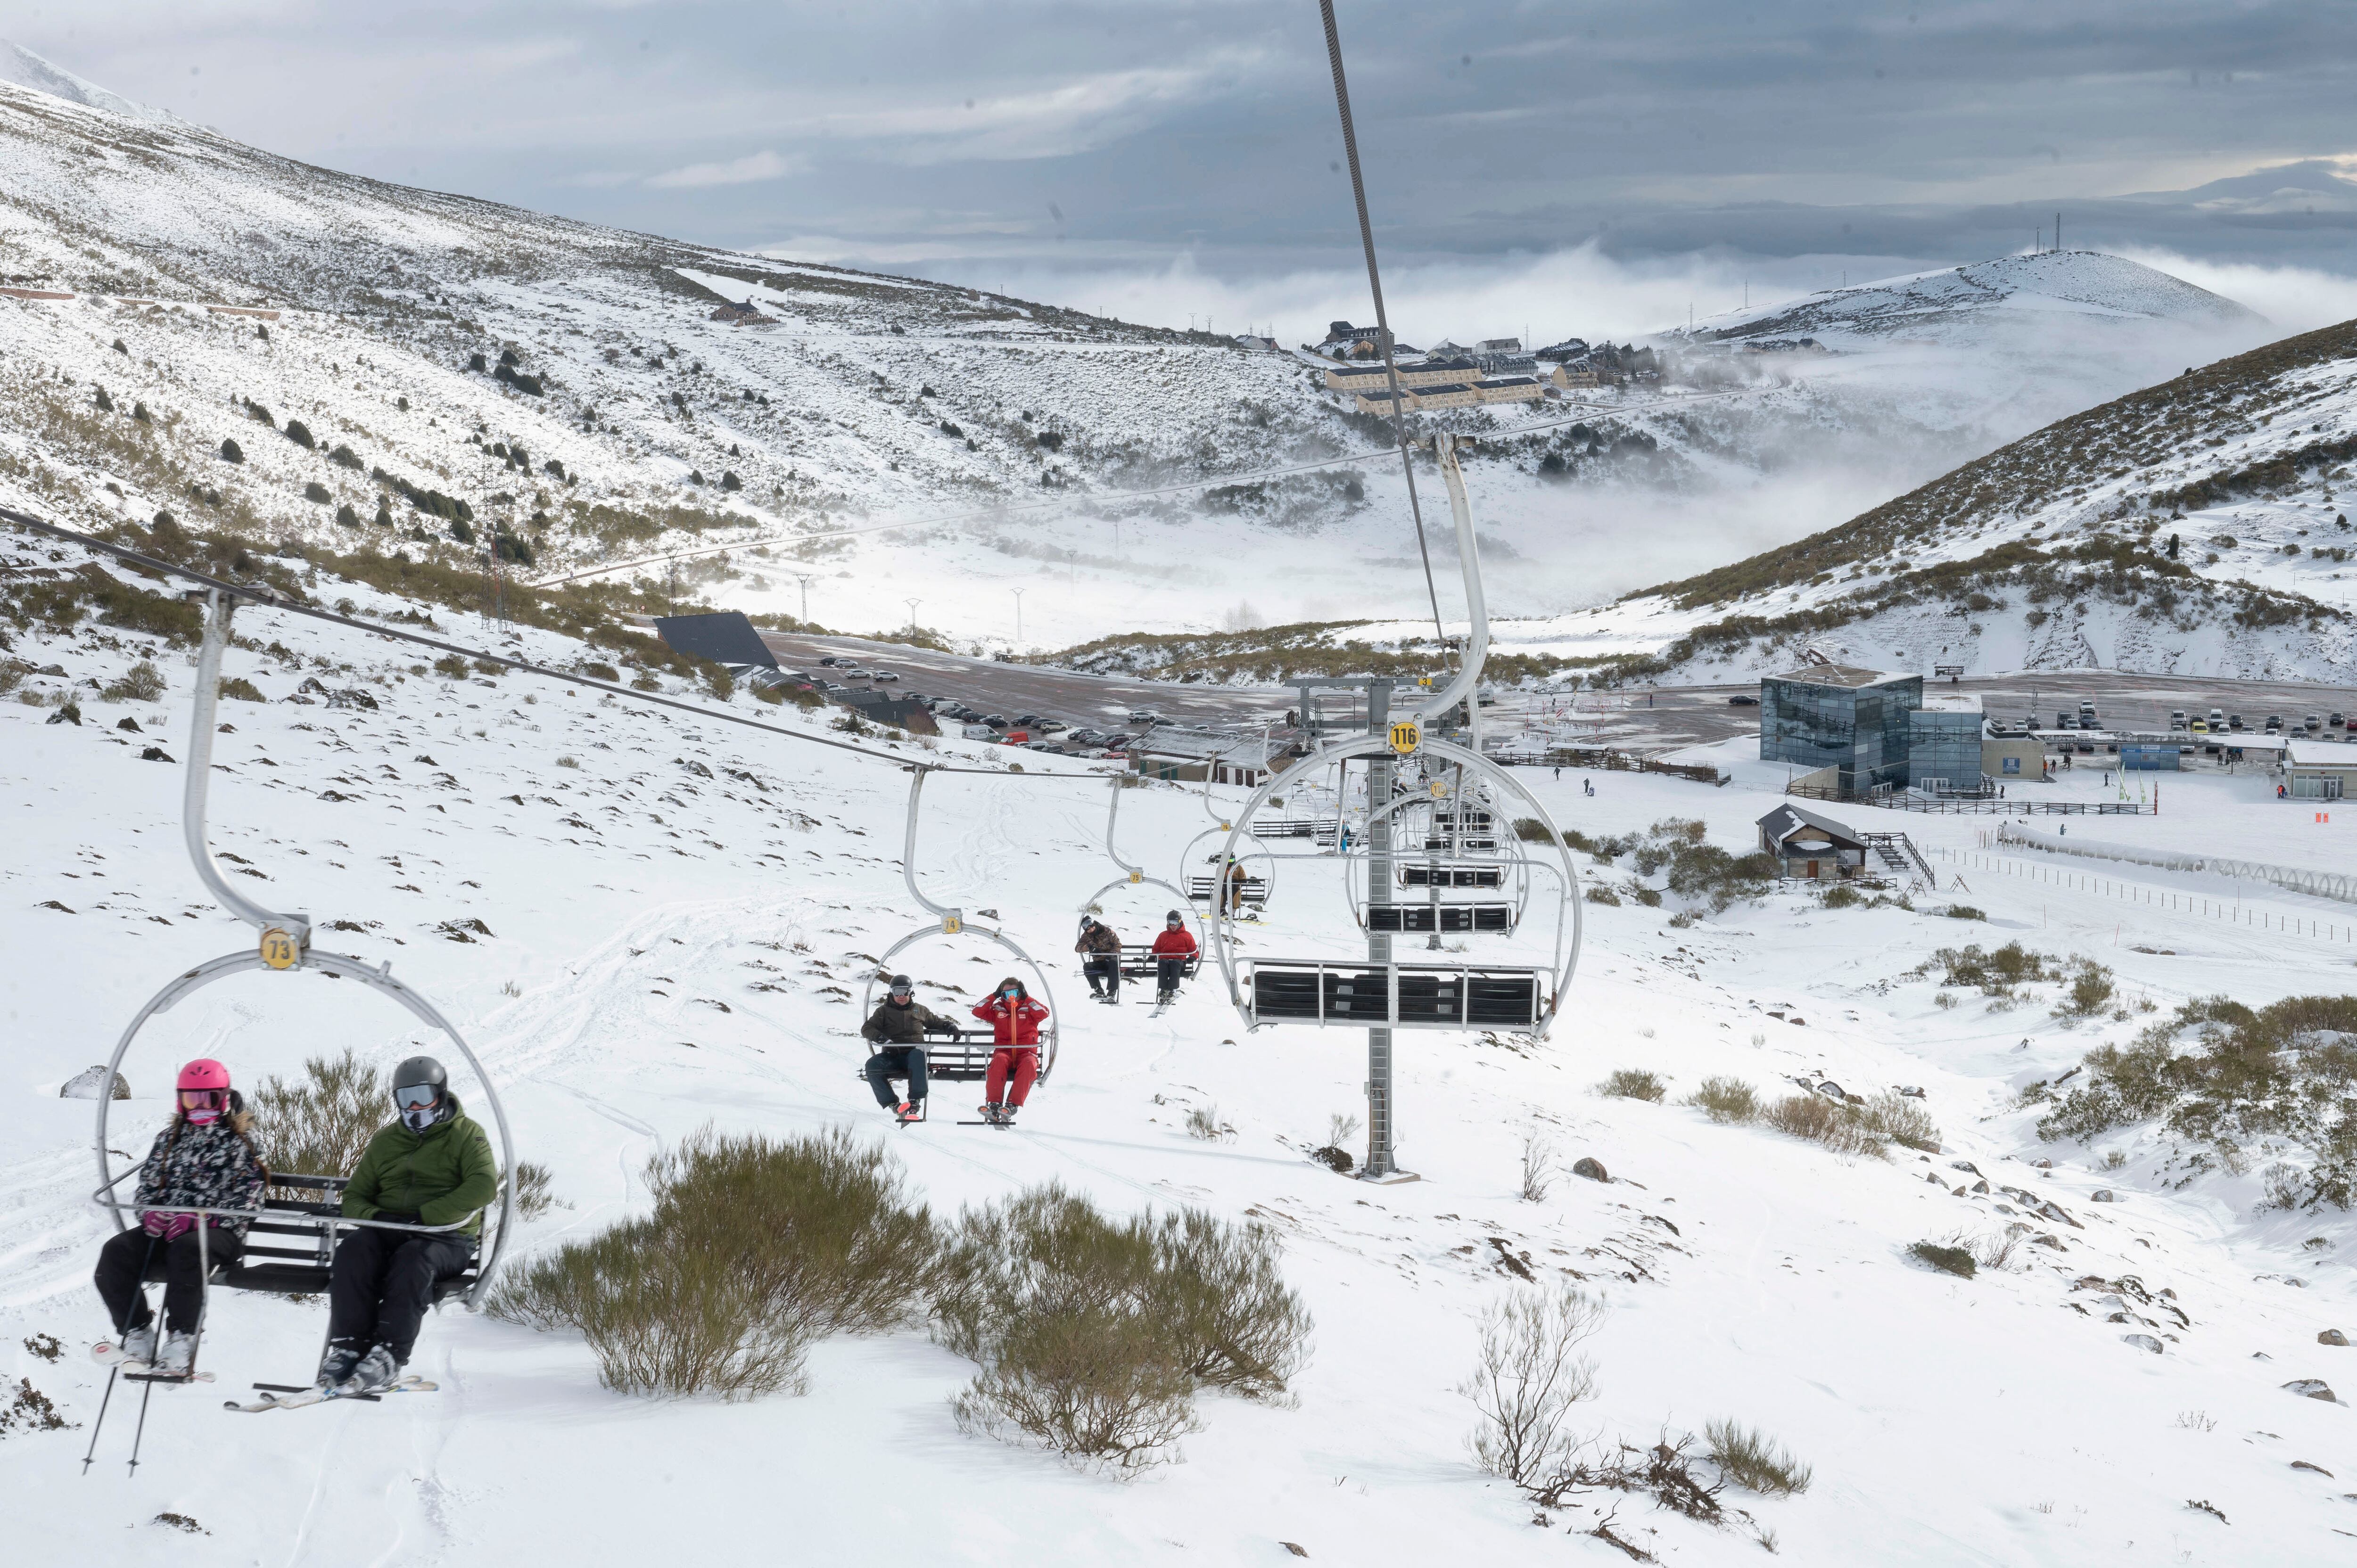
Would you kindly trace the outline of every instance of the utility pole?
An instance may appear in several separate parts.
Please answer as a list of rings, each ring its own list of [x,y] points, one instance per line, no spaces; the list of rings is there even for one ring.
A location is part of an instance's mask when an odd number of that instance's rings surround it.
[[[911,597],[903,601],[909,607],[909,629],[913,634],[917,629],[916,607],[922,602],[920,598]]]
[[[2054,227],[2054,234],[2055,249],[2058,253],[2061,251],[2061,215],[2058,210],[2056,217],[2056,223]]]
[[[1023,639],[1021,615],[1022,606],[1022,597],[1026,590],[1020,586],[1010,589],[1015,598],[1016,606],[1016,642],[1018,648],[1023,644]]]
[[[808,605],[808,587],[812,579],[811,575],[802,574],[794,574],[801,586],[801,621],[805,628],[809,626]]]
[[[1368,1179],[1383,1179],[1399,1174],[1394,1157],[1394,1030],[1386,1026],[1370,1027],[1368,1037],[1368,1150],[1361,1175]],[[1392,815],[1385,809],[1391,803],[1394,764],[1387,754],[1371,758],[1368,768],[1368,893],[1370,907],[1392,903],[1391,883],[1394,872]],[[1369,734],[1379,737],[1387,735],[1392,682],[1379,679],[1368,682],[1366,713]],[[1372,915],[1369,921],[1368,962],[1383,973],[1386,991],[1394,989],[1388,971],[1394,957],[1392,935],[1377,931]]]

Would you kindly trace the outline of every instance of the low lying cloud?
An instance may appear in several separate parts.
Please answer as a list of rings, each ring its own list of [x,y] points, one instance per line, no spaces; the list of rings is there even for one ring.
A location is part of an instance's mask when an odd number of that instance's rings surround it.
[[[728,162],[694,164],[651,177],[644,182],[651,188],[667,189],[694,189],[757,183],[781,178],[802,171],[808,166],[804,158],[763,150]]]

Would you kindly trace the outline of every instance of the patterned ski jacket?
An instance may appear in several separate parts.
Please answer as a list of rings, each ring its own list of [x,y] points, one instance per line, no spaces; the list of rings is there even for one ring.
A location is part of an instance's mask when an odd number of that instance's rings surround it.
[[[1074,951],[1095,955],[1119,956],[1122,945],[1119,937],[1105,924],[1100,922],[1082,932],[1076,943]]]
[[[207,1124],[178,1121],[158,1133],[143,1167],[133,1205],[139,1208],[256,1208],[268,1176],[249,1139],[233,1130],[227,1115]],[[221,1218],[211,1222],[243,1238],[250,1223],[246,1219]]]

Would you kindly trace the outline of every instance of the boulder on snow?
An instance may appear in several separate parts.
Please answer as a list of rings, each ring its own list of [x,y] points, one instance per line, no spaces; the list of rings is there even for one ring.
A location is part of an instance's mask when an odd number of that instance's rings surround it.
[[[2337,1347],[2348,1347],[2351,1342],[2346,1334],[2336,1328],[2329,1328],[2317,1335],[2317,1340],[2319,1344]]]
[[[2152,1336],[2144,1334],[2130,1334],[2122,1336],[2122,1343],[2157,1354],[2163,1354],[2164,1348],[2160,1340]]]
[[[106,1068],[102,1064],[91,1067],[68,1079],[59,1090],[59,1098],[83,1100],[96,1100],[107,1077]],[[128,1100],[132,1097],[127,1082],[118,1072],[113,1078],[112,1099],[119,1101]]]
[[[1571,1166],[1572,1174],[1598,1182],[1609,1182],[1611,1178],[1601,1163],[1592,1157],[1583,1156]]]
[[[2336,1403],[2340,1402],[2325,1380],[2315,1379],[2297,1379],[2281,1385],[2284,1390],[2303,1397]]]
[[[2114,1203],[2119,1201],[2111,1189],[2100,1188],[2094,1190],[2090,1196],[2090,1201],[2100,1203]]]

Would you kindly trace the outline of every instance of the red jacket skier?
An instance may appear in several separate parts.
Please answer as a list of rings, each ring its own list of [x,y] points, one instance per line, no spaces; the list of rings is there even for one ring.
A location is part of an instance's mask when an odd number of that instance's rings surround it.
[[[1174,996],[1189,963],[1198,954],[1198,943],[1187,929],[1180,911],[1174,909],[1167,912],[1165,928],[1154,940],[1150,949],[1157,962],[1157,1004],[1168,1004]]]
[[[1023,1105],[1039,1074],[1039,1024],[1049,1015],[1049,1008],[1030,997],[1019,978],[1010,975],[1001,981],[991,996],[971,1009],[973,1015],[992,1025],[996,1047],[987,1068],[986,1102],[979,1109],[985,1120],[996,1125],[1011,1125],[1016,1110]]]

